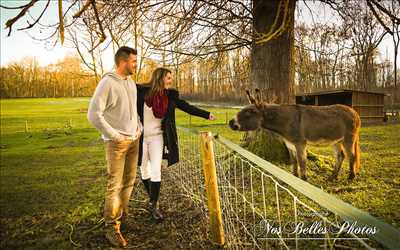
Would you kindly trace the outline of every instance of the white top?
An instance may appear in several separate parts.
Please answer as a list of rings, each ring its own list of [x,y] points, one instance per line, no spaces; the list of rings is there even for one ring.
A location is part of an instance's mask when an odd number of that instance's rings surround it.
[[[161,123],[162,119],[156,118],[154,115],[151,107],[148,107],[146,103],[144,103],[144,137],[162,134]]]

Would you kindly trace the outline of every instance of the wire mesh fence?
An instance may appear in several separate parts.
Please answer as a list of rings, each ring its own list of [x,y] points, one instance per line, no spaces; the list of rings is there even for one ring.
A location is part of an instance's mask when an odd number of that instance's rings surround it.
[[[368,244],[364,241],[369,239],[360,238],[355,235],[347,236],[334,236],[331,231],[335,228],[341,229],[334,215],[325,211],[318,206],[311,206],[302,201],[305,197],[295,193],[285,185],[250,161],[241,156],[234,153],[226,146],[217,140],[215,145],[217,158],[216,163],[218,167],[218,180],[221,194],[223,215],[226,226],[226,233],[233,236],[237,243],[231,247],[237,250],[248,246],[258,249],[290,249],[321,248],[328,249],[336,243],[337,247],[344,239],[349,248],[348,240],[356,240],[358,244],[350,243],[355,249],[368,248]]]
[[[382,242],[387,242],[386,247],[391,248],[397,244],[394,238],[399,232],[389,225],[378,221],[371,216],[337,199],[309,184],[298,180],[292,185],[287,183],[294,177],[288,173],[275,172],[266,168],[265,164],[271,167],[270,163],[252,159],[244,154],[240,153],[243,149],[223,138],[216,136],[213,140],[218,187],[225,237],[225,248],[230,249],[383,249]],[[204,182],[199,136],[196,131],[184,128],[179,128],[180,162],[174,170],[177,180],[185,191],[187,195],[193,199],[207,217],[207,197]],[[289,181],[282,181],[282,173]],[[302,184],[304,188],[296,188],[297,184]],[[378,231],[382,231],[382,235],[375,237]],[[313,199],[316,194],[324,197]]]

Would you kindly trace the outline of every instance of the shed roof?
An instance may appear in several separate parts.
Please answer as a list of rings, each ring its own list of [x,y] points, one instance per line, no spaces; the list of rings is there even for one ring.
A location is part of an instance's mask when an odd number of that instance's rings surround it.
[[[309,93],[300,93],[295,95],[298,96],[309,96],[324,95],[342,93],[348,93],[357,92],[374,94],[388,95],[382,92],[366,91],[359,90],[341,89],[333,89],[335,90],[330,90],[320,91]]]

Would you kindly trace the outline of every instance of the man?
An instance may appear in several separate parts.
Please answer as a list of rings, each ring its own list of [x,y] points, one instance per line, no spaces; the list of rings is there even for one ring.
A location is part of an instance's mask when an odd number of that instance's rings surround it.
[[[128,77],[136,71],[137,53],[135,49],[127,47],[120,47],[116,53],[114,58],[116,66],[115,72],[106,73],[100,81],[90,102],[87,118],[95,128],[101,132],[105,145],[108,177],[105,198],[104,213],[104,217],[106,229],[106,237],[113,246],[125,247],[127,243],[120,231],[120,224],[125,222],[128,212],[128,204],[136,177],[137,164],[139,147],[139,140],[142,130],[142,126],[138,117],[136,104],[137,96],[137,91],[135,83]]]

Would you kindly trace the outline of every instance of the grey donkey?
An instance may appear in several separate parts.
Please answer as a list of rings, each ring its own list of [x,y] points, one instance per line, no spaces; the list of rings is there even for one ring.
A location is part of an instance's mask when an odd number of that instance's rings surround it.
[[[333,173],[328,180],[336,180],[346,155],[348,157],[350,169],[348,177],[350,181],[360,172],[360,157],[359,134],[361,123],[359,116],[355,110],[350,107],[338,104],[334,105],[324,106],[273,104],[263,102],[260,91],[256,89],[255,99],[247,89],[246,93],[250,104],[238,112],[234,118],[230,120],[229,125],[232,130],[247,131],[255,130],[262,128],[271,131],[280,136],[288,149],[290,155],[294,162],[293,167],[293,174],[299,177],[298,166],[300,166],[300,177],[306,181],[306,147],[308,144],[325,145],[333,145],[336,153],[336,161]]]

